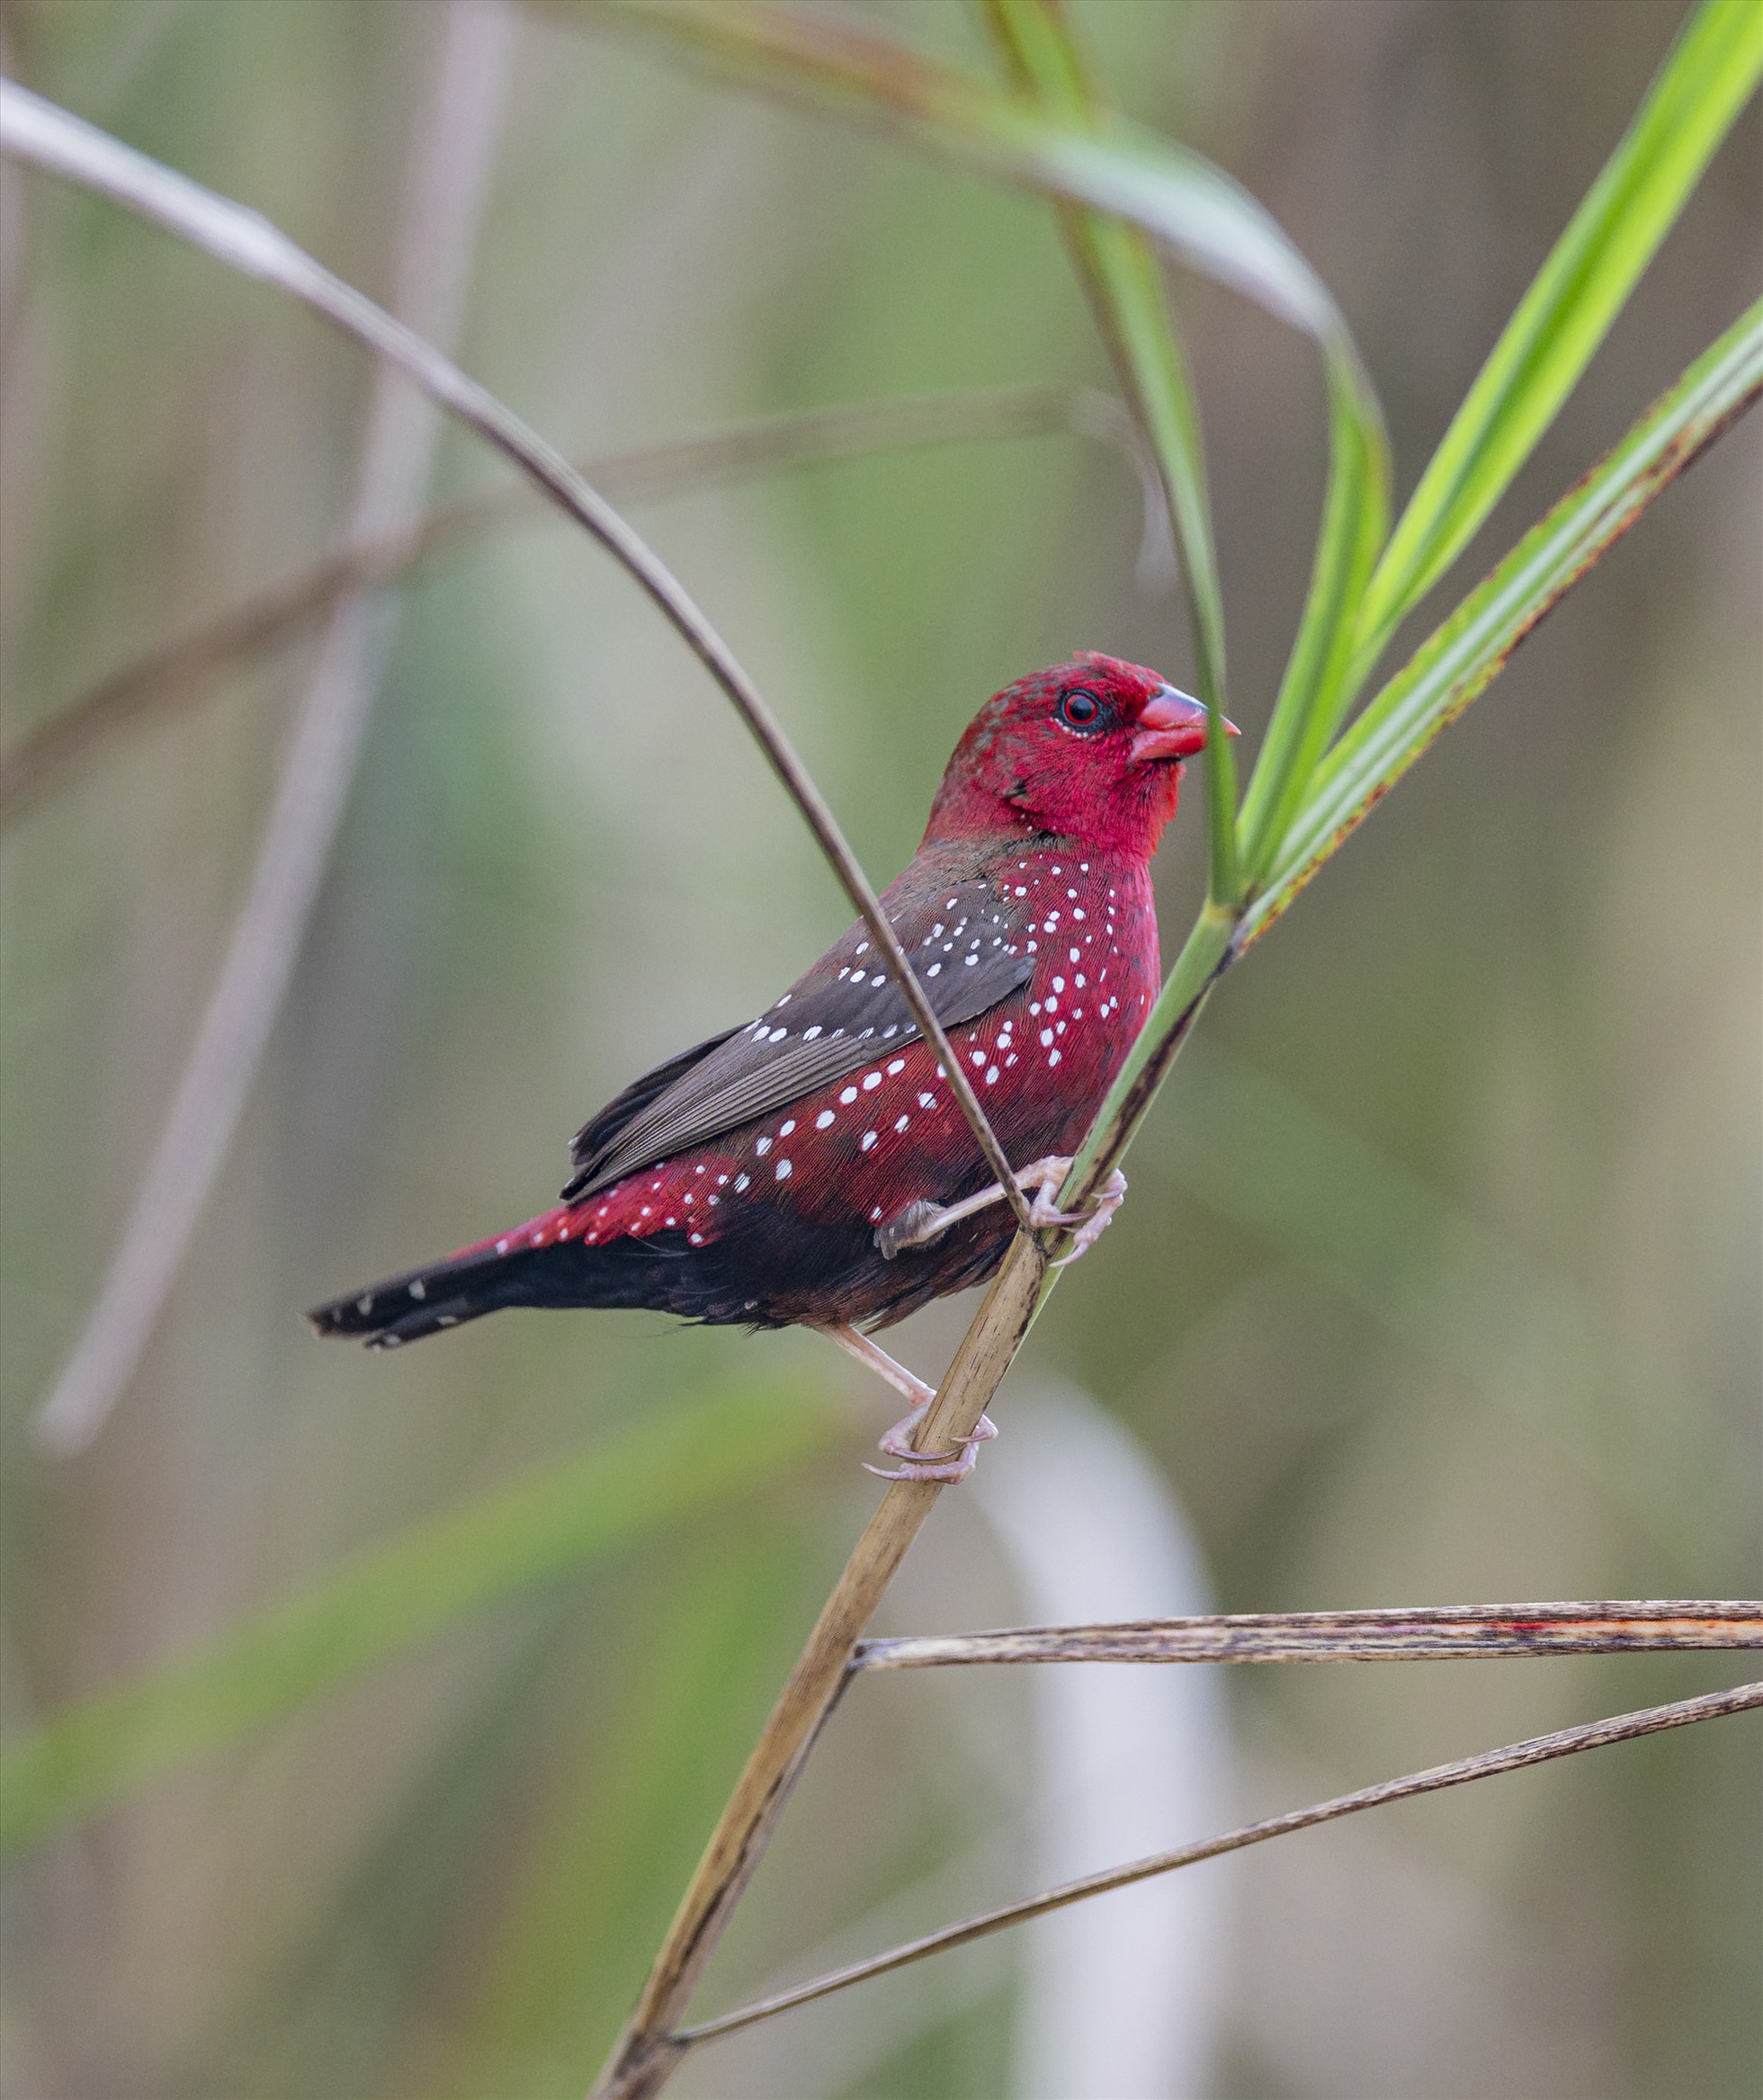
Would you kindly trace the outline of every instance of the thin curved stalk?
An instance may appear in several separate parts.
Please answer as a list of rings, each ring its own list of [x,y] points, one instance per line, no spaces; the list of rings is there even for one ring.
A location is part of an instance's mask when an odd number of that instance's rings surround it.
[[[112,672],[0,752],[0,822],[4,824],[54,785],[58,776],[118,735],[202,696],[222,674],[290,639],[346,594],[401,581],[430,560],[461,549],[492,530],[547,516],[528,484],[515,484],[460,498],[432,510],[408,528],[346,544],[201,625]],[[695,437],[604,456],[577,468],[613,501],[654,500],[795,468],[901,450],[1067,432],[1107,445],[1142,467],[1138,441],[1119,402],[1096,390],[1022,388],[843,406],[758,418]]]
[[[1392,1780],[1076,1881],[1031,1899],[994,1909],[667,2037],[675,2062],[689,2050],[852,1986],[1077,1903],[1192,1864],[1368,1810],[1642,1737],[1763,1707],[1763,1682],[1660,1705],[1557,1731]]]
[[[404,372],[435,400],[486,439],[587,529],[641,585],[732,701],[792,798],[874,940],[926,1040],[935,1049],[953,1094],[1024,1234],[1034,1231],[1027,1201],[877,897],[818,789],[752,681],[707,618],[641,537],[551,446],[423,338],[319,264],[262,217],[201,187],[11,82],[0,82],[0,149],[73,180],[182,235],[233,266],[287,290]],[[84,1395],[119,1390],[128,1371],[115,1345],[108,1345],[103,1363],[90,1355],[73,1394],[50,1420],[50,1447],[68,1450],[87,1440],[105,1410]],[[160,1304],[170,1282],[164,1252],[152,1252],[143,1233],[140,1277],[130,1280],[131,1323],[139,1331],[146,1283],[153,1282]]]

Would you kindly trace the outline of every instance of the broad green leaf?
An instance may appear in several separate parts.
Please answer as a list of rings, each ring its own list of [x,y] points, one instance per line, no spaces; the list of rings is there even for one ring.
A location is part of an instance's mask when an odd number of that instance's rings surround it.
[[[425,1521],[253,1617],[216,1645],[80,1703],[0,1748],[0,1854],[7,1854],[93,1814],[250,1729],[289,1713],[532,1586],[555,1580],[621,1547],[752,1487],[828,1446],[839,1433],[836,1416],[805,1390],[747,1385],[648,1419],[613,1442],[457,1512]]]
[[[1284,846],[1269,888],[1250,906],[1235,944],[1239,951],[1260,935],[1381,797],[1496,676],[1517,645],[1669,484],[1763,391],[1763,306],[1762,300],[1735,324],[1651,407],[1615,449],[1522,540],[1369,704],[1322,764]]]
[[[1060,209],[1069,243],[1120,379],[1132,401],[1163,487],[1188,607],[1197,684],[1208,713],[1210,890],[1214,899],[1235,904],[1241,889],[1236,852],[1235,769],[1223,724],[1225,703],[1225,633],[1198,407],[1153,246],[1140,228],[1087,208],[1067,204]],[[987,12],[998,41],[1025,89],[1047,115],[1075,129],[1094,129],[1096,103],[1068,26],[1052,0],[988,0]]]
[[[1756,0],[1703,0],[1686,25],[1628,130],[1539,273],[1476,380],[1399,522],[1365,594],[1355,654],[1356,685],[1396,626],[1459,553],[1509,485],[1577,382],[1763,72],[1763,6]]]

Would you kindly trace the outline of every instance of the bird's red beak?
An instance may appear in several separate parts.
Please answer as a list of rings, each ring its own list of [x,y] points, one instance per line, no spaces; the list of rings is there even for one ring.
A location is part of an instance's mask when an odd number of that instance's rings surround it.
[[[1203,703],[1167,684],[1159,689],[1141,707],[1130,754],[1133,764],[1185,759],[1204,749],[1207,736],[1207,712]],[[1234,736],[1239,732],[1228,720],[1223,724],[1227,734]]]

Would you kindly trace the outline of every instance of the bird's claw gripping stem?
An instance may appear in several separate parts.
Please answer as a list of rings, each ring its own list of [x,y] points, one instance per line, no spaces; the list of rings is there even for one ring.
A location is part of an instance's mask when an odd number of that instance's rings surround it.
[[[1019,1187],[1035,1192],[1030,1217],[1038,1228],[1074,1228],[1072,1247],[1054,1266],[1064,1266],[1080,1257],[1107,1227],[1128,1191],[1124,1175],[1117,1168],[1093,1198],[1087,1211],[1061,1211],[1053,1200],[1072,1166],[1071,1158],[1054,1156],[1037,1161],[1016,1175]],[[925,1200],[916,1202],[875,1231],[875,1244],[884,1258],[890,1260],[906,1248],[930,1244],[960,1220],[1006,1199],[1001,1186],[994,1184],[954,1204],[944,1206]]]
[[[984,1415],[971,1434],[952,1452],[923,1453],[914,1450],[911,1440],[936,1398],[936,1390],[890,1356],[877,1343],[847,1323],[825,1327],[824,1331],[837,1345],[915,1403],[909,1412],[877,1440],[882,1452],[902,1461],[898,1470],[885,1470],[865,1463],[864,1469],[889,1481],[959,1483],[974,1470],[976,1445],[998,1435],[997,1426]]]
[[[878,1447],[885,1453],[902,1461],[897,1469],[882,1469],[864,1461],[863,1469],[885,1480],[953,1484],[964,1479],[975,1468],[977,1445],[999,1434],[997,1426],[983,1414],[972,1432],[954,1450],[945,1452],[921,1452],[915,1450],[911,1440],[935,1397],[934,1391],[930,1398],[913,1408],[878,1440]]]

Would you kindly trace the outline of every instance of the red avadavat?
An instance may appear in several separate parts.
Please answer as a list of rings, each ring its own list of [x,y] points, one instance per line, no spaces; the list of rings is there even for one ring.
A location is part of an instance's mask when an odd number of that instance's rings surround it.
[[[862,1333],[992,1273],[1015,1227],[936,1059],[859,923],[758,1019],[689,1050],[631,1085],[578,1132],[560,1207],[441,1261],[340,1298],[310,1314],[317,1328],[390,1347],[506,1307],[645,1307],[712,1323],[818,1326],[918,1403],[882,1442],[907,1478],[955,1479],[971,1468],[972,1452],[915,1455],[908,1442],[930,1392]],[[1204,746],[1205,710],[1150,670],[1087,652],[1011,684],[984,705],[953,754],[917,853],[881,899],[937,1016],[1044,1223],[1063,1222],[1050,1199],[1159,988],[1159,943],[1149,862],[1177,806],[1181,762]],[[1080,1252],[1117,1206],[1123,1183],[1107,1191],[1078,1234]]]

